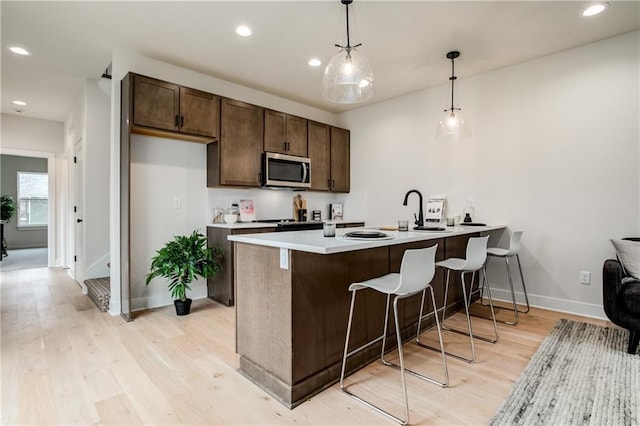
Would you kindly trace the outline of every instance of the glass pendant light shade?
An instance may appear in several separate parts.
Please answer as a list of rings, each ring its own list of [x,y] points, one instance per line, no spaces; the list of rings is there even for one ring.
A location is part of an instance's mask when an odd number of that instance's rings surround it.
[[[448,140],[456,140],[465,139],[471,137],[471,131],[470,126],[468,126],[459,110],[446,110],[444,115],[438,125],[436,136],[437,139]]]
[[[374,79],[373,71],[366,57],[356,50],[362,43],[352,45],[350,34],[350,17],[349,6],[354,0],[339,0],[346,8],[346,45],[336,44],[340,49],[331,59],[325,69],[323,80],[323,97],[330,102],[346,104],[358,103],[371,99],[375,93],[373,85]]]
[[[447,140],[456,140],[465,139],[471,137],[471,130],[469,125],[465,121],[460,112],[462,109],[454,107],[454,83],[457,78],[454,72],[454,60],[460,56],[460,51],[451,51],[447,53],[446,57],[451,60],[452,69],[450,78],[451,84],[451,103],[450,108],[444,110],[445,114],[439,123],[436,134],[436,139]]]
[[[325,99],[332,102],[349,104],[353,103],[362,102],[372,98],[375,93],[373,84],[374,76],[370,65],[366,58],[354,47],[342,47],[337,54],[332,57],[325,70],[323,80],[323,95]]]

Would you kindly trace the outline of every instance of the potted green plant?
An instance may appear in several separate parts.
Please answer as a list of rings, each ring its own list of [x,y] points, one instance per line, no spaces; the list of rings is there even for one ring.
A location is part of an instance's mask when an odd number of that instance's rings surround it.
[[[13,216],[16,210],[16,205],[12,197],[8,195],[2,195],[0,198],[0,203],[1,207],[0,212],[0,219],[5,222],[9,222]]]
[[[2,195],[0,198],[0,219],[3,224],[10,221],[14,214],[17,208],[15,203],[12,197],[8,195]],[[7,249],[7,243],[3,233],[1,244],[0,258],[8,256]]]
[[[197,277],[207,278],[215,276],[221,268],[220,262],[221,250],[216,247],[207,247],[207,237],[195,229],[191,235],[181,236],[176,236],[161,248],[152,259],[150,270],[146,278],[146,285],[150,285],[151,280],[157,277],[163,277],[169,280],[168,287],[173,297],[177,315],[189,315],[192,299],[186,297],[186,291],[191,290],[190,285]]]

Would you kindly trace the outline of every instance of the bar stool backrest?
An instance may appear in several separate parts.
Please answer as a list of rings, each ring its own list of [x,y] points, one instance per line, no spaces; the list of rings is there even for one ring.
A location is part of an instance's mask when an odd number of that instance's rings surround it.
[[[487,255],[487,246],[489,235],[482,237],[473,237],[469,238],[466,250],[466,262],[462,270],[469,271],[474,271],[480,269],[485,263]]]
[[[524,231],[522,230],[514,230],[511,235],[510,240],[510,244],[506,256],[513,256],[519,253],[519,252],[521,245],[521,238]]]
[[[418,292],[426,288],[428,284],[432,281],[435,271],[435,257],[438,244],[431,247],[422,249],[413,249],[405,251],[403,257],[400,270],[400,278],[398,288],[392,293],[397,294],[409,294]]]

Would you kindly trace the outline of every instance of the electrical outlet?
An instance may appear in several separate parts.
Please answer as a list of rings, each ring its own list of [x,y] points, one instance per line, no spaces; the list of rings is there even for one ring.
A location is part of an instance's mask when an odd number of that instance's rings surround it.
[[[580,271],[580,283],[585,285],[589,285],[590,283],[590,272],[586,271]]]

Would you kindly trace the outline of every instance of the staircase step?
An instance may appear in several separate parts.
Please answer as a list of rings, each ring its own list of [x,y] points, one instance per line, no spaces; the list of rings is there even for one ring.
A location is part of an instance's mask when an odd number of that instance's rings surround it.
[[[110,277],[103,277],[99,278],[86,279],[84,282],[88,290],[88,296],[95,304],[101,312],[105,312],[109,310],[110,290]]]

